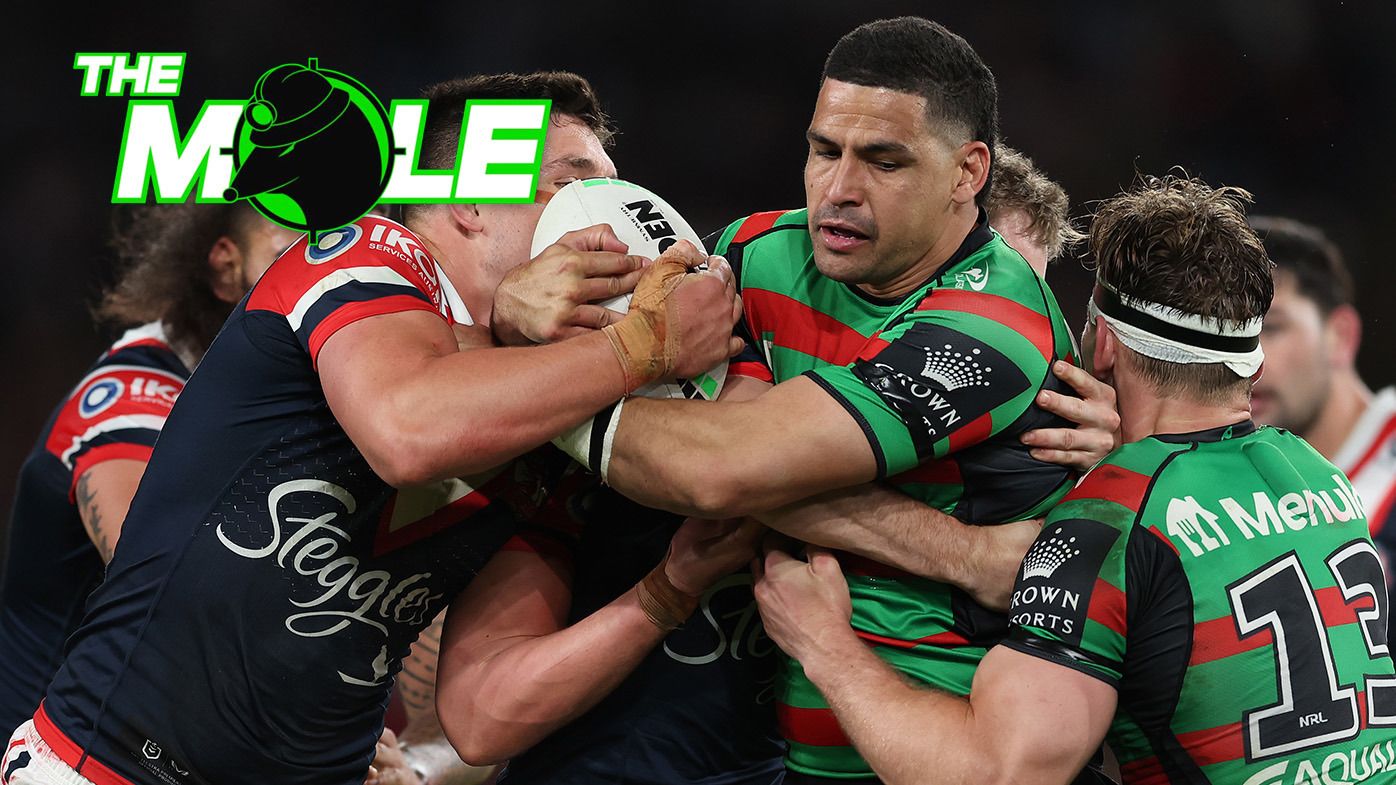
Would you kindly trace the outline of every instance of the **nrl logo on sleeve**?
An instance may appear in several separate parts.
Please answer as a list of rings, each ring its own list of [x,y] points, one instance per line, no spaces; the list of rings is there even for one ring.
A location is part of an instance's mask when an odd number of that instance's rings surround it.
[[[179,94],[186,56],[166,53],[76,53],[73,67],[81,73],[81,96],[131,96],[117,164],[112,203],[144,203],[154,189],[156,202],[220,203],[246,201],[269,220],[291,230],[309,232],[314,246],[320,234],[353,223],[381,203],[528,203],[534,200],[551,105],[549,100],[471,100],[465,104],[456,170],[418,170],[427,100],[395,100],[387,109],[368,87],[351,75],[321,66],[317,58],[274,66],[256,80],[246,100],[207,100],[186,132],[180,133],[171,98]]]

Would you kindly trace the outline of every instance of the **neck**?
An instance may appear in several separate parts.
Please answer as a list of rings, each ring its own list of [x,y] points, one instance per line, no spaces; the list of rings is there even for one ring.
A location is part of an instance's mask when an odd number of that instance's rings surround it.
[[[1136,379],[1123,379],[1117,374],[1115,381],[1120,410],[1122,439],[1124,443],[1132,443],[1156,434],[1187,433],[1232,425],[1250,419],[1249,401],[1242,397],[1223,403],[1203,403],[1187,398],[1161,398],[1149,383]]]
[[[876,298],[894,300],[903,298],[919,287],[936,273],[955,253],[975,226],[979,215],[977,204],[971,203],[967,205],[956,205],[945,228],[930,250],[911,266],[888,281],[877,283],[859,283],[858,288],[865,293]]]
[[[440,243],[433,239],[431,228],[413,229],[427,250],[437,262],[444,274],[465,304],[474,323],[488,325],[492,309],[493,297],[493,287],[489,287],[476,257],[463,247],[447,247],[447,243]]]
[[[1351,367],[1336,374],[1326,401],[1312,425],[1300,435],[1325,457],[1331,459],[1336,455],[1370,404],[1372,397],[1371,391]]]

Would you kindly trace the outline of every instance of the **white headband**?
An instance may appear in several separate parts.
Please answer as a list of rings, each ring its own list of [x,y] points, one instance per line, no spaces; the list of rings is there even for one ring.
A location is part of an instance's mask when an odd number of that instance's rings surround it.
[[[1181,364],[1221,363],[1242,377],[1251,377],[1259,370],[1265,356],[1258,341],[1263,319],[1257,317],[1233,327],[1221,320],[1184,312],[1179,309],[1123,295],[1099,279],[1088,305],[1089,318],[1103,317],[1124,345],[1144,356]]]

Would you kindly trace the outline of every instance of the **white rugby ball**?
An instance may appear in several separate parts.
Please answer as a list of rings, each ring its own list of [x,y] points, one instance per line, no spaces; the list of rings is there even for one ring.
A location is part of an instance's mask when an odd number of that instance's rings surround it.
[[[706,253],[701,239],[679,213],[661,198],[643,187],[619,179],[595,178],[572,182],[555,193],[542,212],[534,234],[530,256],[535,257],[567,233],[599,224],[608,224],[619,240],[627,245],[630,253],[654,259],[678,240],[687,240]],[[724,362],[698,377],[648,385],[636,391],[636,395],[658,398],[716,399],[725,380],[728,365]],[[628,310],[631,294],[626,294],[598,303],[623,314]]]

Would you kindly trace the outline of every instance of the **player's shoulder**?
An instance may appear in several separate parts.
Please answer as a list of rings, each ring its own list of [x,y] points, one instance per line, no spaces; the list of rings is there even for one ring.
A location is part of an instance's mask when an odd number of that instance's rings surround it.
[[[187,378],[191,370],[174,347],[162,323],[157,321],[126,330],[102,355],[94,366],[94,371],[118,366],[147,369],[182,378]]]
[[[762,249],[803,245],[808,246],[809,242],[805,209],[758,212],[738,219],[730,223],[720,234],[713,253],[728,253],[735,248],[749,249],[758,247]]]
[[[1061,501],[1058,510],[1088,505],[1096,509],[1099,519],[1120,524],[1133,523],[1138,513],[1143,509],[1159,475],[1168,464],[1172,456],[1187,448],[1148,439],[1122,445],[1115,449],[1084,475],[1074,488]],[[1100,509],[1101,504],[1116,508],[1107,512]]]
[[[408,285],[421,290],[439,307],[441,294],[437,264],[418,235],[400,223],[377,215],[367,215],[352,224],[318,234],[313,244],[308,234],[290,246],[272,265],[254,287],[247,301],[247,310],[268,310],[285,314],[307,298],[312,298],[330,288],[352,282]]]

